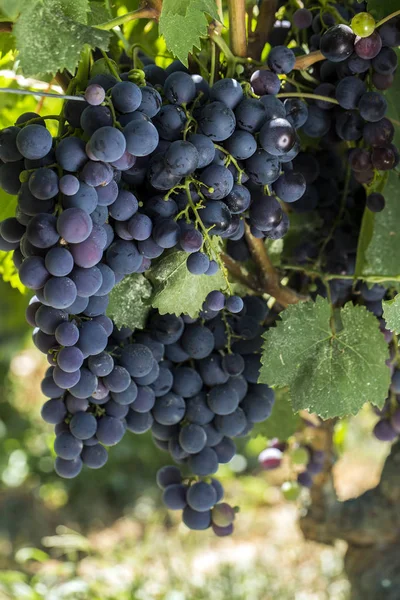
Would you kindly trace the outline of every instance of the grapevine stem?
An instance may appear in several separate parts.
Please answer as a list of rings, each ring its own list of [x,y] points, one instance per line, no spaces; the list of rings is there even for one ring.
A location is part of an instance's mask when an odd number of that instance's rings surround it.
[[[400,10],[398,10],[394,12],[385,17],[378,22],[375,26],[376,29],[388,21],[395,17],[400,15]]]
[[[305,266],[287,264],[280,266],[280,269],[290,271],[301,272],[310,277],[328,281],[337,279],[346,280],[360,280],[375,284],[377,283],[400,282],[400,275],[359,275],[355,277],[354,275],[348,275],[329,273],[324,273],[315,268],[308,268]]]
[[[258,293],[263,293],[264,290],[262,289],[258,280],[236,261],[229,256],[229,255],[225,253],[221,253],[221,258],[230,274],[238,281],[250,289]]]
[[[227,270],[222,260],[219,252],[214,251],[211,240],[210,239],[209,232],[205,226],[198,212],[198,209],[193,201],[190,188],[191,182],[190,178],[187,178],[185,182],[185,186],[186,193],[190,207],[194,214],[196,221],[203,233],[204,239],[209,248],[210,254],[214,254],[214,258],[219,265],[224,276],[227,286],[229,293],[232,293],[230,284],[227,275]]]
[[[306,70],[310,66],[315,63],[326,59],[320,51],[315,51],[308,54],[297,57],[295,64],[293,68],[295,70]]]
[[[285,93],[283,92],[284,93],[280,93],[275,97],[280,98],[288,98],[293,97],[304,98],[323,101],[339,105],[339,103],[336,99],[321,95],[308,93],[298,92]]]
[[[115,18],[102,24],[96,25],[97,28],[104,30],[110,30],[132,20],[145,18],[146,19],[154,19],[158,20],[161,11],[156,2],[157,6],[152,6],[147,2],[145,6],[134,11],[129,12],[125,14]]]
[[[117,81],[121,81],[121,77],[120,77],[118,72],[115,68],[112,62],[105,51],[101,50],[104,59],[109,69],[112,74],[117,80]]]
[[[260,272],[260,278],[262,286],[266,293],[275,298],[281,306],[286,307],[291,304],[295,304],[302,300],[306,300],[307,298],[299,295],[291,289],[281,286],[279,276],[272,263],[269,257],[263,240],[255,237],[251,234],[249,225],[245,224],[245,235],[250,252]]]
[[[228,0],[229,23],[230,43],[231,49],[234,55],[241,57],[247,57],[246,20],[245,0]]]

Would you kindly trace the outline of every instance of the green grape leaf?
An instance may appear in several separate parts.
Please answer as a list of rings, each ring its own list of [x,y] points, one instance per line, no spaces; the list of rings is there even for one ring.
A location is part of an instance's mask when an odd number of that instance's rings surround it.
[[[398,175],[392,171],[387,178],[387,172],[378,183],[376,191],[383,193],[386,203],[385,209],[379,213],[373,213],[366,208],[364,212],[358,243],[355,274],[358,278],[363,275],[374,275],[388,277],[398,275],[398,266],[400,262],[400,250],[398,226],[400,218],[400,205],[398,201],[398,189],[400,181]],[[400,108],[398,100],[400,93],[400,77],[395,77],[393,85],[385,94],[388,105],[388,117],[394,119],[395,135],[393,142],[396,146],[400,147]],[[396,49],[397,55],[400,60],[400,50]],[[390,11],[383,13],[389,15]],[[385,4],[379,2],[380,6]]]
[[[125,326],[134,329],[144,329],[148,314],[150,310],[149,300],[152,291],[152,287],[148,280],[141,274],[133,274],[126,277],[114,287],[110,295],[110,299],[107,311],[107,315],[114,320],[115,324],[119,327]]]
[[[193,51],[193,47],[200,49],[200,37],[207,36],[207,28],[208,24],[206,14],[210,15],[214,19],[218,20],[218,14],[215,0],[164,0],[159,22],[159,29],[165,40],[167,47],[183,64],[188,65],[188,54]]]
[[[399,9],[398,0],[367,0],[367,10],[374,16],[377,21],[385,17]]]
[[[315,303],[307,302],[290,306],[281,315],[282,319],[275,328],[269,329],[264,335],[265,340],[263,351],[259,382],[266,383],[274,388],[288,386],[292,397],[292,406],[295,411],[303,409],[316,413],[323,418],[340,417],[356,414],[367,401],[381,408],[385,400],[390,382],[390,372],[385,362],[389,356],[388,347],[381,333],[375,316],[362,306],[354,306],[349,303],[335,315],[335,324],[336,332],[332,332],[331,315],[331,306],[327,300],[318,297]]]
[[[23,295],[26,291],[26,288],[21,282],[16,268],[13,261],[12,256],[13,252],[8,252],[0,251],[0,275],[3,280],[11,285],[11,287],[18,289]]]
[[[11,20],[15,20],[23,9],[29,5],[29,0],[2,0],[1,5],[1,10],[4,15]]]
[[[59,70],[67,69],[73,72],[79,60],[81,52],[86,43],[93,48],[97,47],[107,51],[111,33],[87,26],[71,18],[70,14],[76,14],[76,10],[65,9],[66,2],[58,0],[43,0],[31,4],[22,13],[15,25],[14,30],[22,68],[24,75],[29,76],[47,73],[55,73]]]
[[[110,12],[103,2],[95,1],[90,1],[90,9],[88,15],[88,24],[92,26],[98,25],[107,22],[112,17]]]
[[[386,328],[393,332],[397,335],[400,334],[400,294],[397,294],[392,300],[384,301],[382,302],[383,308],[383,317],[386,323]]]
[[[17,203],[17,198],[7,193],[0,188],[0,222],[7,218],[15,216],[15,211]]]
[[[182,251],[172,251],[160,259],[147,273],[154,286],[154,291],[151,302],[152,306],[158,309],[161,314],[171,313],[179,315],[186,314],[194,318],[198,316],[204,301],[210,291],[223,289],[227,286],[220,269],[214,276],[200,275],[194,275],[189,272],[186,265],[187,253]]]
[[[275,390],[275,402],[270,417],[263,422],[255,425],[252,433],[253,437],[259,435],[271,439],[275,437],[281,440],[286,440],[295,433],[300,422],[300,418],[298,414],[294,413],[290,400],[289,389],[286,387]]]
[[[87,24],[88,18],[89,4],[89,0],[59,0],[60,4],[65,15],[70,18],[83,24]]]
[[[10,33],[6,32],[2,32],[1,34],[0,32],[0,58],[3,58],[6,54],[12,50],[15,50],[15,37]]]
[[[389,280],[392,275],[395,279],[399,272],[400,252],[400,234],[398,226],[400,219],[399,186],[400,181],[399,177],[395,172],[391,172],[384,190],[386,204],[383,211],[373,216],[373,232],[364,253],[365,259],[362,272],[363,275],[373,275],[387,277]],[[366,219],[369,221],[370,217],[364,217]]]

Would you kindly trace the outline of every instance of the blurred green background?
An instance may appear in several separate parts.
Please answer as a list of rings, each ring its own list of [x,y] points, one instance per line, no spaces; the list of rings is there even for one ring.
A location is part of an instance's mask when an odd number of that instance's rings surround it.
[[[286,467],[271,473],[259,472],[256,455],[265,447],[266,440],[261,437],[241,441],[237,457],[218,472],[230,503],[241,505],[232,538],[216,538],[212,532],[190,532],[180,522],[180,515],[168,512],[162,507],[160,493],[155,484],[155,473],[160,466],[168,463],[168,455],[153,447],[150,435],[136,436],[128,434],[120,444],[111,449],[108,464],[100,471],[85,470],[75,481],[61,480],[53,471],[52,428],[40,419],[40,408],[44,399],[40,392],[40,381],[48,362],[31,344],[29,329],[24,320],[24,309],[30,298],[4,282],[0,284],[0,600],[35,600],[245,600],[347,600],[348,583],[343,572],[344,542],[328,547],[304,541],[297,525],[298,515],[307,498],[307,491],[297,504],[289,504],[282,499],[279,486],[289,474]],[[367,410],[358,417],[341,425],[336,432],[336,443],[341,456],[336,469],[336,483],[339,495],[344,498],[353,496],[376,484],[388,446],[371,439],[372,414]]]

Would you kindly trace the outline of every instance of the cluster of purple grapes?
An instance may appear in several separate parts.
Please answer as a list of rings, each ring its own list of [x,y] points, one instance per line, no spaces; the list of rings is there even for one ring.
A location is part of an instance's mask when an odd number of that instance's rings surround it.
[[[163,491],[163,503],[171,510],[183,510],[182,518],[187,527],[193,530],[204,530],[212,527],[214,533],[221,538],[233,533],[233,525],[236,510],[227,503],[223,502],[224,488],[218,480],[211,478],[209,482],[203,481],[194,481],[189,478],[183,479],[180,469],[174,466],[165,466],[157,472],[157,483]]]
[[[302,130],[310,137],[357,143],[357,147],[350,150],[348,158],[355,180],[368,186],[374,182],[376,173],[393,169],[399,164],[400,154],[393,143],[394,127],[391,121],[385,116],[388,108],[387,102],[381,91],[387,89],[392,85],[398,62],[394,48],[400,44],[398,19],[392,19],[376,30],[374,18],[368,13],[358,11],[351,21],[351,27],[337,23],[333,13],[327,12],[313,16],[309,9],[300,9],[293,14],[293,22],[296,27],[310,32],[309,44],[310,50],[320,50],[327,60],[313,66],[313,75],[321,82],[312,92],[335,100],[338,105],[322,99],[316,99],[314,104],[309,107],[309,116]],[[384,209],[385,201],[381,193],[373,192],[367,196],[367,207],[375,213]],[[350,20],[351,16],[345,8],[338,6],[344,18]]]
[[[217,472],[219,464],[229,462],[235,454],[234,437],[246,435],[255,423],[263,421],[270,415],[275,396],[268,386],[257,384],[264,321],[268,313],[265,302],[258,297],[248,296],[240,300],[241,306],[237,313],[216,311],[206,306],[199,319],[152,313],[144,330],[117,329],[109,318],[103,315],[88,318],[44,305],[34,296],[27,310],[27,320],[39,329],[34,334],[35,344],[47,355],[51,364],[42,382],[42,393],[49,398],[42,407],[42,419],[55,426],[56,473],[65,478],[77,477],[84,465],[97,469],[106,463],[108,456],[107,447],[117,444],[128,430],[140,434],[151,430],[155,445],[169,454],[178,464],[186,464],[194,476],[204,478]],[[193,529],[203,529],[211,524],[218,535],[228,534],[226,516],[224,507],[217,509],[211,521],[210,510],[222,497],[217,486],[216,498],[207,482],[191,486],[184,512],[184,522]],[[165,503],[170,508],[185,508],[177,504],[183,487],[165,492]],[[229,349],[231,336],[235,340]]]

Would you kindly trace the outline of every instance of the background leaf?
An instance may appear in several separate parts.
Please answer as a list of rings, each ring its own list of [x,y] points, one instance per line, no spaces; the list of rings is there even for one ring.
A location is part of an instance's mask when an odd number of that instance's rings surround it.
[[[111,33],[87,26],[73,19],[68,15],[76,11],[66,10],[60,0],[44,0],[29,5],[27,9],[23,11],[14,28],[17,45],[20,54],[21,66],[25,76],[30,76],[45,73],[55,73],[59,70],[67,69],[73,72],[78,62],[83,47],[86,43],[93,48],[97,47],[107,51]]]
[[[198,316],[204,301],[210,291],[225,289],[226,283],[220,269],[214,276],[200,275],[192,275],[186,267],[187,253],[182,251],[174,251],[163,257],[149,270],[148,275],[154,286],[154,291],[151,302],[152,306],[158,309],[161,314],[171,313],[179,315],[186,314],[194,318]]]
[[[275,391],[275,402],[270,417],[263,422],[255,425],[252,435],[254,436],[261,435],[267,438],[271,439],[275,437],[281,440],[286,440],[296,432],[300,421],[299,415],[294,413],[290,400],[289,388],[280,388]]]
[[[386,328],[395,333],[400,335],[400,294],[397,294],[394,299],[387,301],[382,301],[383,309],[383,317],[386,322]]]
[[[188,54],[192,51],[194,46],[200,50],[200,37],[207,35],[207,28],[208,24],[206,14],[210,15],[214,19],[218,19],[218,14],[215,0],[164,0],[162,7],[159,24],[160,32],[164,37],[168,48],[186,65],[188,64]]]
[[[126,277],[114,287],[110,294],[110,299],[107,311],[107,315],[114,320],[115,324],[119,327],[127,326],[132,329],[139,328],[144,328],[150,308],[148,301],[151,295],[152,289],[151,285],[147,279],[141,274],[133,274]]]
[[[379,20],[392,13],[399,9],[399,5],[398,0],[367,0],[367,9],[375,18],[375,19]]]
[[[295,412],[303,409],[315,412],[323,418],[342,417],[357,413],[366,401],[381,407],[385,400],[390,382],[390,372],[385,362],[389,355],[387,345],[380,331],[376,318],[362,306],[354,306],[348,303],[338,316],[342,323],[342,329],[333,333],[331,329],[331,308],[328,301],[318,297],[315,303],[307,302],[291,306],[282,313],[282,321],[274,328],[269,329],[264,335],[265,340],[259,382],[275,387],[289,386],[292,399],[292,405]]]

